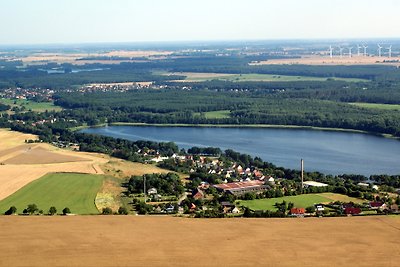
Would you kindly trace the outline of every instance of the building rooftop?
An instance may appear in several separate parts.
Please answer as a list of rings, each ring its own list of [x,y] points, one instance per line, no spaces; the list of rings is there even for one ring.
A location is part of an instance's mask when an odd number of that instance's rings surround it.
[[[245,188],[259,186],[264,185],[264,182],[262,181],[257,180],[253,180],[251,181],[237,182],[221,184],[214,185],[214,187],[224,190],[243,189]]]
[[[318,182],[312,181],[304,181],[303,184],[308,186],[321,187],[325,187],[329,185],[327,184]]]

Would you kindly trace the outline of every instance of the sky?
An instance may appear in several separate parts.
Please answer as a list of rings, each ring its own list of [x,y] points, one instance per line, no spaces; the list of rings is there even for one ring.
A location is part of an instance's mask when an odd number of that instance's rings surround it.
[[[374,38],[400,38],[400,1],[396,0],[0,0],[0,45],[17,44],[34,44],[118,42],[196,41],[229,40],[323,39]]]

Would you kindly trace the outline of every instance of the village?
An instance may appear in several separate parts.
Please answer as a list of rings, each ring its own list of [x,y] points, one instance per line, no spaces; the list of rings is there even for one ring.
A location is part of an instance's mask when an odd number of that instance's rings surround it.
[[[171,169],[186,170],[189,176],[184,182],[185,192],[169,201],[162,195],[156,187],[149,186],[144,195],[140,193],[136,195],[136,203],[143,201],[142,205],[137,205],[139,214],[177,214],[182,216],[203,217],[233,217],[237,216],[252,217],[287,217],[356,216],[394,214],[399,214],[400,197],[398,188],[394,193],[384,192],[387,188],[383,186],[381,191],[377,184],[362,182],[344,181],[344,186],[332,183],[331,184],[309,180],[288,179],[271,175],[268,170],[251,166],[244,166],[231,160],[216,156],[190,154],[180,155],[162,156],[156,151],[145,151],[139,150],[147,159],[148,164],[154,164]],[[266,209],[256,209],[251,206],[258,202],[262,204],[264,200]],[[324,201],[318,202],[312,202],[315,196],[325,197]],[[271,209],[271,201],[274,202]]]

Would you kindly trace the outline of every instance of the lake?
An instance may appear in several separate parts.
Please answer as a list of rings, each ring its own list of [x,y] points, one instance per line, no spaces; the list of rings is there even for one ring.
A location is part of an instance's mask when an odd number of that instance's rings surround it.
[[[148,140],[160,142],[174,141],[180,148],[189,148],[195,146],[203,147],[207,146],[218,147],[224,150],[229,149],[259,157],[278,166],[295,169],[300,169],[300,159],[304,158],[305,171],[319,171],[326,174],[362,174],[368,176],[372,174],[400,174],[400,141],[367,134],[347,132],[324,131],[303,129],[267,128],[228,128],[206,127],[167,127],[145,126],[107,126],[105,127],[84,129],[80,132],[96,134],[131,140]]]

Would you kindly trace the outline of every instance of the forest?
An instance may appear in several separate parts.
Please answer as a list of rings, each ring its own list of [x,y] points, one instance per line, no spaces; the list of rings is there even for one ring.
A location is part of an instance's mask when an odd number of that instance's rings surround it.
[[[388,104],[400,104],[400,68],[388,65],[325,65],[321,66],[305,65],[252,65],[250,62],[288,56],[276,56],[272,54],[246,55],[239,52],[232,52],[219,54],[190,52],[182,53],[175,51],[173,55],[164,59],[152,60],[139,59],[137,61],[112,64],[107,62],[78,65],[67,63],[60,64],[52,63],[22,66],[20,62],[4,64],[0,72],[0,88],[27,88],[33,91],[45,88],[54,90],[53,100],[55,104],[65,109],[57,113],[45,113],[42,117],[51,116],[68,121],[76,121],[74,126],[121,122],[129,123],[245,125],[270,124],[338,128],[358,130],[379,134],[387,134],[400,137],[400,115],[396,109],[377,109],[353,105],[352,102]],[[256,73],[261,74],[308,76],[313,77],[325,77],[326,81],[225,81],[217,79],[199,82],[176,82],[186,77],[179,75],[164,75],[175,72],[202,72],[234,74]],[[147,89],[139,89],[124,91],[97,91],[83,92],[79,90],[84,85],[94,83],[128,82],[151,81],[153,86]],[[37,120],[37,114],[17,112],[9,117],[15,120]],[[224,116],[216,118],[210,117],[207,112],[224,111]],[[337,80],[336,78],[356,78],[364,80],[351,81]],[[56,70],[64,73],[52,73],[47,70]],[[1,105],[0,109],[7,110],[7,106]],[[108,61],[116,61],[116,57]]]

